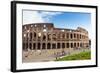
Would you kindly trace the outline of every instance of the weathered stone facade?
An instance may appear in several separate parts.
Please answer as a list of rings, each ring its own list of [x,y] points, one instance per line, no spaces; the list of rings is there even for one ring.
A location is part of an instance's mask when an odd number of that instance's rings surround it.
[[[44,50],[49,49],[47,50],[52,49],[64,49],[73,48],[71,49],[80,48],[84,48],[89,47],[89,41],[88,32],[84,29],[80,27],[79,27],[75,30],[71,29],[55,28],[53,23],[36,23],[32,24],[28,24],[22,25],[22,40],[23,50],[26,50],[27,52],[28,49],[33,50]]]

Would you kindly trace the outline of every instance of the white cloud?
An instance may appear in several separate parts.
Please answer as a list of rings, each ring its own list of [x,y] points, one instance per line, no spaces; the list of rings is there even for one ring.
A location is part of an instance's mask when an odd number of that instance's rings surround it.
[[[61,12],[40,12],[42,18],[43,18],[47,21],[49,22],[52,17],[63,13]]]
[[[55,15],[62,14],[62,12],[39,12],[44,16],[49,15],[54,16]]]
[[[44,21],[39,14],[35,11],[23,11],[23,24],[35,23],[40,22],[44,22]]]
[[[36,23],[41,23],[50,22],[50,20],[53,16],[58,15],[63,13],[59,12],[50,12],[36,11],[23,11],[23,24]]]

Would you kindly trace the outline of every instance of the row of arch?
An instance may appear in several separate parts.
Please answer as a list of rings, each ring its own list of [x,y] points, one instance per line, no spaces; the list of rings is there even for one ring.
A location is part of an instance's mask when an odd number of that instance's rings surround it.
[[[88,47],[90,45],[87,43],[23,43],[23,49],[25,50],[29,49],[33,50],[31,49],[35,50],[46,49],[60,49],[69,48],[73,48],[78,47],[76,48],[81,47]]]
[[[46,41],[46,40],[50,41],[52,39],[53,40],[55,40],[66,39],[64,38],[69,39],[82,39],[89,38],[87,36],[80,34],[70,33],[66,33],[66,36],[65,33],[61,34],[48,34],[47,32],[46,36],[44,33],[41,33],[41,36],[37,36],[39,35],[35,32],[32,32],[28,33],[23,33],[27,36],[24,37],[24,40],[28,41],[27,40],[33,41],[32,40],[36,41],[37,39],[37,41],[41,40]],[[52,38],[51,39],[51,37],[52,37]]]

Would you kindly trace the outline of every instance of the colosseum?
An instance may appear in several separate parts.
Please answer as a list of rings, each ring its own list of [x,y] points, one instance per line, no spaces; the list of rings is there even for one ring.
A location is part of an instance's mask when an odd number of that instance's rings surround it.
[[[28,49],[33,50],[48,50],[57,49],[55,50],[60,49],[66,49],[70,48],[74,49],[79,48],[84,48],[89,47],[90,44],[89,43],[88,31],[87,31],[83,28],[79,27],[76,29],[72,29],[60,28],[56,28],[53,23],[35,23],[33,24],[28,24],[22,25],[22,40],[23,50],[27,51]]]

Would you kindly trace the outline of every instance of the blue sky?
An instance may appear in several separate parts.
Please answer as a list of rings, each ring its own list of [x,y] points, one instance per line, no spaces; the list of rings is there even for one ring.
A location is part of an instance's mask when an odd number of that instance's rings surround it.
[[[58,15],[55,16],[50,19],[50,22],[54,23],[56,27],[65,28],[70,28],[74,29],[80,26],[81,27],[85,27],[83,28],[88,27],[90,27],[91,21],[91,15],[88,13],[83,13],[69,12],[63,12],[62,14]]]
[[[24,10],[23,13],[23,24],[36,23],[46,23],[44,22],[50,23],[54,23],[54,26],[57,28],[61,28],[76,29],[78,27],[82,27],[86,29],[89,33],[89,36],[91,36],[91,14],[89,13],[84,13],[80,12],[82,13],[78,12],[59,12],[45,11],[36,11],[28,10]]]

